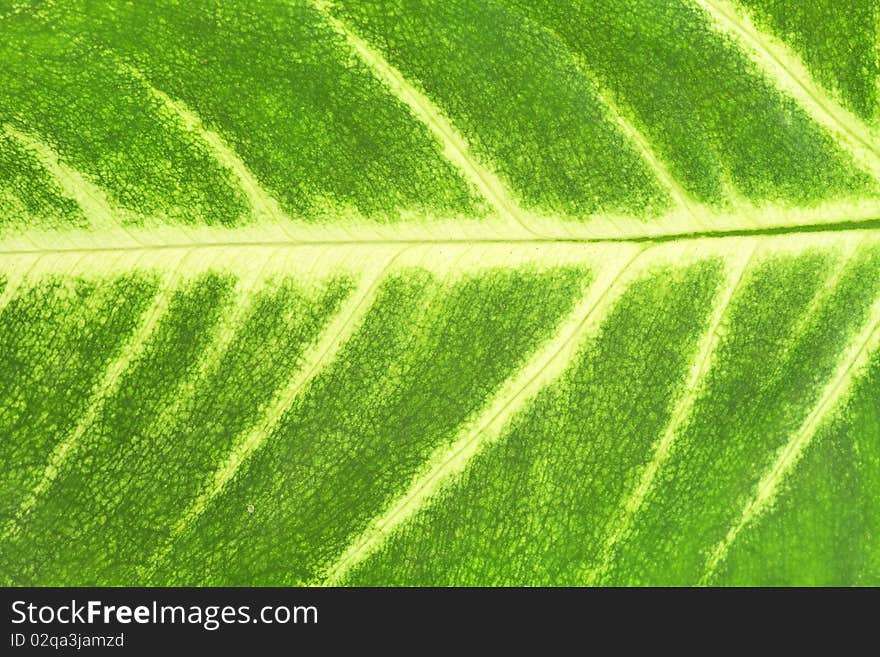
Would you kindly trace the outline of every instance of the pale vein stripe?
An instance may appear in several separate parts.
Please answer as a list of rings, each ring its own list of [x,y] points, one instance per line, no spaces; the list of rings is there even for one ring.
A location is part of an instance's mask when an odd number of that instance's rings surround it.
[[[723,538],[712,551],[707,561],[705,573],[700,582],[703,586],[708,583],[727,554],[728,550],[743,528],[755,520],[772,505],[784,479],[794,468],[829,414],[845,400],[855,379],[868,364],[880,341],[880,296],[875,301],[862,328],[849,343],[837,368],[823,390],[818,400],[799,428],[779,452],[776,459],[758,483],[753,494],[743,508],[738,518]]]
[[[537,22],[539,27],[553,38],[572,58],[581,74],[591,82],[599,98],[609,112],[608,118],[614,122],[630,143],[637,151],[652,172],[667,192],[678,209],[686,213],[697,226],[706,227],[701,215],[694,211],[699,204],[678,182],[668,169],[663,161],[655,152],[653,147],[648,139],[624,114],[610,91],[602,86],[592,71],[584,57],[572,50],[564,38],[554,29]]]
[[[801,59],[782,41],[758,28],[744,10],[725,0],[694,0],[715,22],[721,30],[733,36],[743,44],[744,51],[782,91],[790,95],[818,123],[838,136],[841,146],[862,166],[880,181],[880,144],[877,136],[868,126],[829,95],[813,77]]]
[[[27,267],[20,271],[15,271],[9,274],[6,284],[0,296],[0,313],[21,293],[26,293],[28,289],[28,285],[37,282],[43,273],[40,266],[42,262],[50,254],[43,254],[31,261]],[[77,268],[86,256],[80,255],[73,264],[71,270],[66,271],[63,266],[56,270],[56,273],[69,273],[69,271],[77,271]]]
[[[462,172],[499,214],[521,233],[536,234],[529,226],[517,201],[507,186],[495,173],[485,166],[471,153],[466,140],[430,99],[413,85],[375,49],[359,36],[346,24],[331,14],[333,3],[326,0],[312,0],[312,4],[332,28],[345,38],[350,47],[383,83],[387,85],[397,98],[407,105],[415,116],[433,133],[443,147],[443,155]]]
[[[267,258],[262,267],[249,270],[237,281],[229,306],[230,308],[212,341],[200,358],[194,373],[179,383],[172,402],[163,407],[159,415],[152,423],[156,427],[173,426],[175,421],[180,419],[180,413],[197,392],[199,384],[205,380],[209,373],[216,369],[220,363],[252,305],[251,301],[271,259]]]
[[[47,464],[37,483],[20,505],[14,517],[8,521],[0,536],[0,541],[5,540],[14,534],[21,523],[32,510],[42,496],[52,485],[69,456],[98,418],[106,403],[117,391],[124,375],[132,364],[142,355],[149,339],[168,307],[173,291],[179,280],[178,270],[166,274],[151,304],[145,311],[140,325],[120,350],[119,355],[107,367],[101,380],[95,388],[87,407],[72,430],[56,446],[49,457]]]
[[[323,585],[331,586],[339,584],[353,567],[379,549],[394,530],[425,505],[446,482],[462,472],[481,450],[499,438],[511,419],[546,386],[563,374],[585,336],[597,330],[625,289],[626,273],[642,250],[631,248],[626,256],[603,269],[584,297],[562,322],[554,334],[501,388],[482,412],[461,431],[451,445],[438,449],[427,461],[421,473],[417,474],[404,493],[368,524],[364,531],[345,549],[337,560],[327,568]]]
[[[187,130],[199,136],[209,149],[215,160],[235,178],[248,201],[255,219],[276,222],[283,227],[290,219],[280,207],[275,198],[263,187],[238,154],[218,133],[208,128],[197,114],[180,100],[174,99],[153,85],[140,70],[129,64],[120,65],[142,83],[146,88],[170,113],[178,118]]]
[[[859,251],[859,245],[868,241],[866,237],[861,240],[844,242],[841,246],[841,258],[831,275],[827,277],[823,284],[813,295],[808,305],[788,333],[788,339],[782,355],[776,362],[774,368],[763,380],[758,395],[762,395],[768,387],[777,381],[780,376],[784,376],[789,360],[791,349],[803,335],[810,322],[814,320],[819,310],[833,295],[843,277],[847,272],[848,264]]]
[[[833,295],[844,276],[848,271],[848,266],[859,252],[860,246],[868,242],[868,237],[857,241],[846,242],[840,245],[840,259],[834,269],[814,295],[796,323],[789,332],[789,344],[793,343],[794,339],[802,335],[809,322],[813,320],[817,312],[829,299]]]
[[[229,454],[215,472],[207,488],[196,497],[172,528],[168,539],[164,546],[152,555],[148,562],[146,570],[149,576],[172,549],[174,540],[195,522],[245,463],[265,442],[297,397],[324,367],[335,359],[341,349],[360,326],[363,319],[373,304],[385,275],[403,250],[401,250],[372,271],[363,275],[358,288],[351,293],[319,337],[305,353],[294,375],[274,397],[260,419],[249,429],[240,436]]]
[[[34,155],[43,167],[52,177],[64,195],[77,203],[89,221],[93,229],[104,230],[116,228],[121,225],[117,218],[119,214],[108,200],[101,189],[89,181],[79,172],[62,162],[54,150],[35,136],[23,132],[7,124],[4,128],[6,133],[13,138]]]
[[[647,137],[626,117],[610,92],[599,84],[588,71],[586,63],[577,57],[579,68],[593,83],[600,99],[610,112],[610,117],[628,140],[635,148],[657,179],[663,186],[678,208],[687,213],[691,218],[696,226],[704,227],[706,225],[701,216],[695,209],[699,204],[679,183],[669,170],[664,162],[656,153]]]
[[[590,584],[600,583],[607,572],[615,553],[617,543],[625,535],[654,484],[657,474],[668,458],[676,439],[683,429],[696,401],[703,390],[703,385],[714,359],[721,334],[720,330],[734,297],[742,282],[757,249],[752,249],[737,255],[727,265],[727,280],[718,292],[707,327],[701,338],[680,396],[677,400],[667,425],[653,449],[653,456],[644,468],[636,486],[622,505],[622,511],[608,532],[605,543],[599,553],[599,565],[589,573]]]

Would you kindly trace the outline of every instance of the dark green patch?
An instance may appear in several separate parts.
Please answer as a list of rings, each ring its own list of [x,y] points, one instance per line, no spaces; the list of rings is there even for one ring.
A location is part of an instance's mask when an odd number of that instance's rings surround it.
[[[332,219],[349,205],[375,220],[396,220],[404,210],[418,210],[430,215],[481,215],[482,208],[454,167],[441,156],[434,138],[351,51],[306,1],[272,0],[234,9],[222,0],[199,0],[183,4],[162,0],[148,3],[67,2],[52,9],[52,22],[71,34],[83,34],[138,66],[151,82],[170,96],[184,101],[211,128],[220,133],[262,182],[296,218],[312,218],[330,210]]]
[[[11,137],[2,132],[4,126],[0,125],[0,233],[10,229],[59,228],[80,228],[88,225],[88,220],[74,201],[64,196],[49,175],[36,158]]]
[[[198,136],[185,130],[138,81],[120,69],[119,61],[93,42],[64,32],[56,21],[46,23],[25,12],[3,21],[0,43],[0,83],[4,91],[0,98],[0,113],[18,129],[40,139],[60,155],[61,159],[103,190],[110,200],[142,217],[158,217],[187,223],[234,224],[245,208],[243,197],[233,187],[228,174],[214,159]]]

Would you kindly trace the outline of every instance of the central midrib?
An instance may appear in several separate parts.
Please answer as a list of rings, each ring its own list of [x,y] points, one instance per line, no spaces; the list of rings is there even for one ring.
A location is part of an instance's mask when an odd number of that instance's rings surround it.
[[[203,249],[325,247],[388,246],[472,245],[587,244],[662,243],[695,240],[716,240],[730,238],[795,235],[825,233],[844,233],[880,230],[880,218],[864,220],[817,224],[708,231],[672,232],[651,235],[616,237],[611,236],[581,237],[570,236],[548,237],[506,237],[498,236],[455,238],[404,238],[310,239],[246,240],[220,240],[165,242],[138,244],[102,244],[49,247],[0,248],[0,256],[76,253],[98,253],[164,251]]]

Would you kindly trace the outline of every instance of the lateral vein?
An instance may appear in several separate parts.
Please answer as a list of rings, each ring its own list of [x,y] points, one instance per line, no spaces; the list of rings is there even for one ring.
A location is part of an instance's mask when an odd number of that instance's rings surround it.
[[[0,535],[0,541],[5,540],[17,532],[19,526],[33,509],[55,480],[64,464],[98,418],[106,402],[117,391],[125,373],[143,352],[148,340],[167,309],[174,289],[178,281],[179,266],[175,271],[166,274],[150,306],[144,311],[141,324],[120,351],[116,359],[108,365],[100,382],[95,387],[88,405],[74,427],[67,435],[53,450],[37,483],[19,507],[14,517],[7,522]],[[186,255],[180,261],[181,267]]]
[[[728,264],[727,279],[716,299],[707,327],[700,340],[681,395],[676,402],[667,425],[653,449],[653,456],[643,469],[637,485],[624,502],[620,513],[610,530],[599,554],[599,566],[590,573],[591,584],[600,582],[607,574],[618,542],[625,535],[654,484],[657,474],[668,458],[676,439],[683,429],[702,390],[702,385],[711,367],[720,337],[720,329],[736,293],[740,287],[757,250],[753,249],[739,256]]]
[[[26,283],[28,276],[33,270],[37,268],[40,258],[37,258],[26,270],[14,273],[8,276],[5,286],[0,294],[0,314],[4,310],[9,303],[15,298],[22,289]]]
[[[328,24],[339,34],[345,38],[349,46],[371,70],[410,110],[433,134],[443,147],[443,154],[469,181],[505,220],[527,234],[535,235],[513,195],[504,182],[496,174],[478,160],[470,150],[466,140],[433,102],[412,84],[389,62],[376,50],[345,23],[332,14],[333,3],[328,0],[312,0],[312,4]]]
[[[330,586],[339,584],[352,568],[379,549],[395,529],[426,504],[438,490],[452,478],[461,473],[481,450],[499,438],[513,416],[545,387],[563,373],[585,335],[599,326],[624,289],[625,274],[644,249],[635,248],[622,261],[605,269],[589,289],[586,295],[563,321],[555,333],[501,388],[481,413],[464,427],[452,444],[438,449],[427,461],[421,473],[415,476],[404,494],[395,500],[378,516],[368,523],[365,529],[341,554],[337,560],[326,568],[324,579],[319,584]]]
[[[185,128],[199,137],[208,148],[217,163],[227,170],[237,182],[248,201],[254,219],[275,222],[282,227],[291,220],[280,207],[275,198],[264,188],[239,155],[220,134],[206,126],[200,116],[179,99],[175,99],[153,85],[140,70],[128,63],[120,65],[135,78],[173,115],[177,117]]]
[[[113,207],[100,188],[89,181],[81,173],[64,163],[51,147],[33,135],[21,131],[10,125],[4,125],[5,132],[35,156],[45,170],[51,175],[63,194],[78,204],[93,228],[97,230],[107,230],[120,227],[121,223],[116,218],[121,213]]]
[[[870,356],[876,349],[880,340],[880,296],[875,301],[862,328],[849,344],[837,368],[816,403],[799,428],[782,448],[773,463],[760,480],[736,521],[710,554],[700,584],[707,585],[743,528],[758,519],[773,503],[784,479],[795,467],[830,412],[846,399],[853,382],[869,361]]]
[[[594,79],[594,84],[597,90],[598,96],[610,112],[611,117],[628,140],[637,150],[646,164],[666,190],[676,205],[690,216],[697,225],[704,225],[701,215],[695,209],[698,204],[691,196],[679,183],[662,160],[655,152],[650,142],[644,134],[629,120],[625,116],[609,91],[603,88]],[[583,71],[585,66],[581,65]]]
[[[742,43],[744,51],[752,60],[776,85],[779,89],[789,94],[815,121],[838,136],[843,143],[838,142],[858,163],[876,179],[880,180],[880,145],[877,137],[869,127],[831,97],[813,77],[797,55],[781,41],[758,28],[744,10],[727,0],[694,0],[714,21],[720,30],[733,36]]]
[[[179,382],[172,402],[163,408],[159,415],[152,423],[155,427],[173,426],[174,419],[179,418],[182,410],[198,389],[197,384],[205,379],[211,371],[219,365],[251,307],[250,301],[254,294],[270,259],[266,259],[262,267],[253,270],[238,280],[233,294],[229,312],[222,326],[198,362],[195,372],[189,377]]]
[[[351,294],[319,337],[305,353],[297,370],[281,391],[275,395],[260,419],[249,429],[240,436],[235,445],[214,474],[207,488],[197,496],[173,527],[165,545],[152,555],[147,566],[148,573],[152,574],[173,547],[174,540],[199,518],[245,463],[265,442],[296,398],[324,367],[335,358],[339,351],[359,327],[361,321],[372,305],[385,274],[405,249],[401,249],[376,268],[372,274],[363,276],[359,287]]]

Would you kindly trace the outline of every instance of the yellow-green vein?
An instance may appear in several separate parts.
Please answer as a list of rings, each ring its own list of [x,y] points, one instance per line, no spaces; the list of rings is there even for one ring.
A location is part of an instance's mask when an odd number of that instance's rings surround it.
[[[760,30],[746,12],[727,0],[694,0],[716,24],[721,31],[731,35],[742,44],[744,51],[779,89],[793,97],[815,121],[839,137],[839,145],[876,179],[880,181],[880,146],[877,135],[857,117],[842,106],[813,78],[808,69],[794,52],[777,38]]]
[[[332,2],[325,0],[312,0],[312,4],[331,27],[345,39],[349,46],[370,69],[394,94],[433,134],[442,146],[444,156],[453,164],[493,207],[500,216],[510,222],[510,227],[528,235],[535,235],[535,231],[530,227],[518,202],[505,183],[490,169],[471,153],[466,140],[430,99],[412,84],[376,50],[345,23],[331,14]]]
[[[145,568],[146,577],[150,576],[173,547],[174,540],[198,519],[215,497],[219,494],[251,456],[260,448],[271,434],[278,422],[297,397],[322,369],[335,358],[341,348],[359,327],[361,321],[373,303],[384,276],[404,250],[402,249],[361,277],[360,285],[351,294],[318,338],[305,353],[292,377],[267,406],[258,421],[241,435],[230,452],[219,466],[208,484],[189,506],[172,528],[167,542],[151,556]]]
[[[327,567],[321,585],[338,585],[353,567],[379,549],[393,531],[427,503],[442,486],[465,469],[470,462],[485,446],[498,439],[510,421],[538,392],[564,372],[583,337],[599,326],[625,287],[626,273],[643,250],[635,246],[617,262],[609,262],[583,298],[562,322],[556,331],[500,389],[479,414],[465,425],[451,444],[438,449],[427,461],[421,472],[413,479],[406,491],[369,523],[332,564]]]
[[[702,384],[711,367],[720,337],[720,330],[732,301],[744,278],[756,251],[755,246],[749,251],[736,255],[728,265],[727,280],[717,294],[713,310],[706,329],[696,349],[695,356],[681,392],[671,413],[669,422],[653,448],[653,455],[642,471],[638,483],[623,503],[620,513],[609,529],[605,542],[599,553],[597,566],[588,575],[589,584],[599,584],[606,575],[619,540],[625,535],[653,485],[657,474],[667,459],[677,438],[690,415],[694,404],[702,390]]]
[[[120,350],[116,358],[107,366],[101,379],[94,389],[87,406],[72,429],[54,448],[35,486],[20,504],[14,516],[9,520],[0,533],[0,541],[6,540],[16,532],[21,524],[55,480],[70,455],[77,447],[99,416],[107,400],[115,393],[129,368],[142,354],[150,337],[167,309],[174,289],[179,281],[179,268],[165,275],[150,305],[145,311],[140,325]],[[180,261],[181,267],[186,255]]]
[[[726,534],[710,553],[700,584],[708,584],[733,543],[744,527],[758,519],[773,503],[785,478],[794,468],[829,414],[846,398],[855,379],[865,366],[880,341],[880,296],[872,306],[862,328],[849,343],[835,371],[824,388],[816,403],[799,428],[782,448],[769,468],[760,479],[753,493]]]

